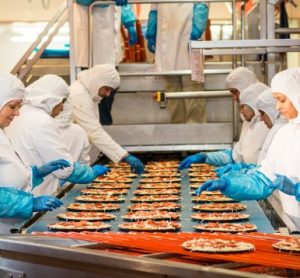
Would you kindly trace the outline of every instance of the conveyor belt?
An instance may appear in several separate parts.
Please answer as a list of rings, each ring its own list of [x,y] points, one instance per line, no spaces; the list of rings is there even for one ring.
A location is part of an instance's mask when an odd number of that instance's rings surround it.
[[[47,225],[54,222],[58,221],[55,215],[66,211],[66,206],[70,203],[74,202],[74,198],[80,194],[80,190],[87,187],[85,185],[75,185],[62,199],[64,206],[51,212],[48,212],[39,219],[28,228],[26,232],[43,231],[48,231]],[[181,203],[182,207],[181,214],[181,221],[182,227],[181,231],[186,232],[195,232],[193,226],[198,222],[191,220],[192,208],[193,204],[191,200],[188,178],[185,171],[181,181],[182,186],[181,191]],[[249,201],[245,202],[241,202],[247,205],[247,209],[245,213],[250,214],[250,219],[246,222],[255,224],[258,228],[258,232],[271,233],[275,232],[271,224],[261,208],[256,201]],[[139,178],[135,178],[133,182],[131,188],[126,196],[126,200],[124,203],[120,203],[121,207],[120,211],[112,212],[108,212],[116,215],[116,219],[106,223],[112,225],[110,231],[115,232],[120,232],[118,225],[123,222],[122,216],[127,212],[127,207],[131,204],[130,199],[134,196],[133,193],[139,183]]]

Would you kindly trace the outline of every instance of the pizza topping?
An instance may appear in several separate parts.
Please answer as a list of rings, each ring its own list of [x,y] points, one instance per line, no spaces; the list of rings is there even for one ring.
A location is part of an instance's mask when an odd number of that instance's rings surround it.
[[[181,228],[181,226],[179,223],[170,221],[159,221],[148,220],[144,221],[140,221],[131,223],[125,223],[118,225],[121,229],[137,231],[173,231],[177,230]]]
[[[85,204],[81,203],[72,203],[67,206],[67,209],[71,210],[82,211],[111,211],[118,210],[120,209],[120,205],[116,204],[108,204],[94,203],[88,204],[90,203]]]
[[[126,189],[115,189],[117,190],[111,189],[83,189],[79,191],[83,194],[101,195],[124,195],[128,193],[128,190]]]
[[[139,211],[144,210],[142,211],[160,210],[165,210],[169,211],[173,210],[177,210],[181,208],[181,205],[171,202],[155,202],[153,203],[141,203],[132,205],[128,207],[128,210],[135,211]]]
[[[177,189],[141,189],[143,190],[138,190],[134,191],[134,194],[137,195],[159,195],[176,194],[180,194],[180,191]]]
[[[131,201],[136,202],[152,202],[169,201],[178,201],[180,198],[176,195],[146,195],[148,196],[143,196],[133,197],[131,200]]]
[[[75,197],[75,200],[85,202],[121,202],[125,201],[125,198],[119,196],[105,195],[83,195],[81,196]]]
[[[55,230],[100,230],[107,229],[111,227],[112,226],[101,222],[93,222],[83,221],[75,222],[69,221],[67,222],[59,222],[53,223],[48,225],[49,228]]]
[[[198,230],[204,231],[219,232],[247,232],[254,231],[257,229],[256,225],[248,223],[244,224],[240,223],[223,223],[209,222],[211,223],[203,224],[199,224],[194,226],[195,229]]]
[[[88,220],[86,221],[96,220],[103,221],[107,220],[111,220],[115,218],[115,216],[111,214],[100,212],[68,212],[64,213],[61,213],[57,215],[57,217],[62,219],[69,220]]]
[[[248,214],[234,213],[221,213],[217,212],[215,213],[196,213],[191,215],[192,219],[200,220],[205,221],[229,221],[244,220],[249,218],[250,217]]]
[[[285,251],[293,251],[300,252],[300,238],[288,238],[290,239],[285,239],[273,244],[273,248]]]
[[[193,197],[192,200],[194,202],[232,202],[236,201],[223,195],[201,195],[199,196]]]
[[[202,204],[194,206],[193,207],[194,210],[207,211],[237,211],[244,210],[246,209],[246,205],[234,203],[210,203],[208,204]]]
[[[128,178],[125,176],[110,177],[106,176],[101,176],[97,177],[94,181],[94,182],[105,183],[130,183],[134,180],[132,178]]]
[[[213,239],[203,238],[197,238],[199,239],[195,239],[187,241],[182,244],[182,248],[193,251],[206,252],[222,253],[225,252],[234,252],[253,251],[255,250],[255,246],[251,243],[232,240]]]
[[[180,218],[180,215],[177,213],[166,211],[162,211],[156,210],[158,211],[144,211],[130,212],[124,215],[123,217],[124,219],[133,220],[145,220],[149,219],[158,220],[164,219],[177,220]]]
[[[182,180],[180,178],[172,177],[174,178],[160,177],[155,177],[153,178],[149,178],[141,179],[140,182],[143,183],[158,183],[162,182],[167,183],[178,182]]]
[[[93,183],[90,185],[88,185],[88,188],[103,189],[130,189],[131,186],[129,184],[121,183],[111,183],[107,184],[103,183]]]
[[[150,184],[144,183],[146,184],[142,184],[137,187],[140,189],[149,189],[162,188],[166,189],[173,188],[180,188],[181,186],[181,184],[179,183],[149,183]]]
[[[176,177],[180,176],[180,173],[176,172],[172,172],[163,171],[159,172],[155,172],[147,173],[142,174],[142,177]]]

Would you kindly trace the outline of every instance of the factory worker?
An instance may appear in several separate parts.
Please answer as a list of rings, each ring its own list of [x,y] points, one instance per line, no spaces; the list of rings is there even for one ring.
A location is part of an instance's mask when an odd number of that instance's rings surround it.
[[[67,146],[69,152],[72,156],[73,160],[83,164],[90,165],[90,149],[91,151],[89,140],[86,133],[82,128],[82,127],[77,124],[73,123],[73,114],[72,105],[68,99],[64,104],[63,111],[60,112],[58,116],[55,117],[55,120],[59,127],[61,135],[63,139]]]
[[[3,207],[0,213],[0,233],[8,232],[13,225],[19,223],[19,219],[6,219],[12,216],[24,218],[17,213],[14,216],[14,210],[28,210],[33,211],[50,209],[60,205],[60,201],[52,196],[43,196],[38,199],[34,199],[31,194],[20,191],[17,195],[17,191],[10,187],[14,187],[20,190],[29,191],[41,184],[46,176],[59,169],[70,166],[69,162],[61,159],[44,164],[40,163],[35,165],[40,165],[42,166],[29,165],[32,167],[26,167],[17,155],[6,134],[3,129],[9,126],[14,119],[15,116],[19,116],[19,109],[22,104],[25,90],[24,86],[21,81],[10,73],[0,73],[0,149],[0,187],[1,185],[0,203]],[[13,196],[11,200],[24,200],[24,203],[18,202],[14,204],[9,204],[10,200],[9,196]],[[25,203],[29,202],[30,198],[30,207],[25,208]],[[31,209],[33,204],[35,204],[34,210]],[[6,205],[7,209],[3,209]]]
[[[71,163],[71,167],[66,168],[55,172],[46,178],[43,184],[33,190],[33,193],[37,196],[44,194],[51,194],[58,189],[60,179],[70,182],[79,183],[89,183],[98,176],[105,173],[108,169],[103,166],[97,165],[92,168],[74,161],[67,148],[66,144],[61,136],[59,129],[54,119],[60,112],[63,108],[63,103],[69,94],[69,88],[65,81],[61,78],[55,75],[45,75],[26,88],[26,92],[24,104],[20,110],[20,115],[6,131],[15,149],[25,165],[40,164],[59,158],[67,160]]]
[[[114,89],[118,88],[120,83],[120,77],[114,66],[107,64],[103,65],[98,65],[88,70],[82,71],[78,76],[78,80],[73,83],[70,87],[70,101],[73,107],[73,111],[74,121],[82,127],[86,132],[92,145],[93,152],[102,152],[110,159],[115,162],[119,162],[123,160],[130,164],[133,171],[139,174],[144,172],[144,166],[141,161],[130,154],[125,150],[108,135],[99,122],[99,117],[98,104],[103,97],[107,97],[111,92]]]
[[[189,40],[199,40],[206,28],[208,16],[208,6],[204,3],[194,3],[152,4],[148,19],[148,23],[146,35],[148,42],[148,49],[155,54],[155,63],[158,71],[162,71],[187,70],[191,69],[188,45]],[[177,100],[168,100],[168,107],[172,123],[193,123],[206,122],[206,104],[205,99],[179,99]],[[171,77],[165,77],[165,88],[167,92],[197,91],[201,91],[201,85],[191,80],[191,76],[173,76]]]
[[[129,35],[129,44],[132,45],[136,44],[137,38],[135,23],[136,19],[133,13],[131,5],[127,5],[127,1],[123,0],[115,0],[116,4],[116,5],[98,5],[98,6],[94,8],[93,17],[93,65],[110,63],[115,66],[119,64],[123,57],[121,46],[122,46],[121,41],[120,27],[121,21],[127,30]],[[78,0],[73,4],[74,12],[74,42],[75,64],[78,67],[82,67],[87,68],[89,65],[89,59],[88,55],[89,51],[89,34],[88,28],[89,24],[88,11],[88,6],[94,2],[94,0]],[[122,7],[115,6],[118,5],[122,5]]]
[[[200,194],[204,190],[221,190],[223,194],[237,200],[256,200],[263,199],[271,195],[275,189],[280,189],[279,193],[283,210],[295,225],[297,230],[300,231],[300,188],[299,184],[300,176],[299,167],[300,169],[300,67],[285,70],[275,75],[271,83],[272,94],[276,101],[276,107],[279,111],[289,122],[278,130],[272,141],[271,145],[265,158],[256,172],[249,174],[242,174],[237,171],[232,171],[224,175],[218,180],[205,182],[195,193]]]
[[[260,120],[260,116],[255,104],[259,95],[269,87],[259,81],[241,91],[239,96],[240,104],[240,110],[245,120],[240,137],[239,142],[237,142],[232,150],[225,150],[214,152],[205,153],[201,152],[187,157],[180,164],[179,169],[188,168],[193,163],[207,163],[216,166],[221,166],[234,163],[257,163],[260,152],[265,139],[269,131],[265,124]]]

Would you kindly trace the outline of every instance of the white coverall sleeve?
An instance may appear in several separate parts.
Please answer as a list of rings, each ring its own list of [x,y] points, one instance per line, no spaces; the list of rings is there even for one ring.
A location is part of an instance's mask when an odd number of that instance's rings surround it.
[[[74,118],[75,122],[81,126],[86,132],[91,143],[107,156],[110,159],[114,162],[120,162],[122,158],[126,157],[128,155],[127,151],[123,149],[120,145],[113,140],[109,134],[104,130],[99,121],[99,116],[94,112],[95,108],[95,104],[93,101],[82,98],[77,95],[72,97],[73,110]]]
[[[43,162],[46,163],[54,160],[63,159],[69,161],[72,166],[65,168],[61,170],[58,170],[52,173],[55,176],[59,179],[66,179],[72,174],[73,170],[73,166],[74,162],[71,155],[69,153],[67,147],[64,142],[60,135],[58,128],[53,122],[48,121],[48,122],[40,127],[39,133],[36,137],[34,144],[35,145],[35,149]],[[36,165],[39,166],[41,165]]]

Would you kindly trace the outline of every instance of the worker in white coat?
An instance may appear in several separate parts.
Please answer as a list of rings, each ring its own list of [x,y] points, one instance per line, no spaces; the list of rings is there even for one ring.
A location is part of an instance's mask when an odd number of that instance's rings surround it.
[[[121,22],[127,28],[129,36],[129,42],[131,46],[137,43],[137,37],[135,23],[136,19],[132,10],[131,5],[127,5],[127,1],[120,0],[116,0],[116,5],[99,5],[94,8],[93,17],[93,42],[93,65],[110,63],[116,67],[123,58],[120,29]],[[75,62],[76,66],[85,68],[89,67],[89,59],[88,55],[89,51],[89,37],[88,28],[89,24],[88,17],[88,6],[94,2],[94,0],[78,0],[73,4],[74,14],[74,44]],[[122,5],[122,7],[115,6],[117,5]]]
[[[109,96],[112,90],[118,88],[120,83],[120,77],[114,66],[108,64],[103,65],[98,65],[88,70],[82,71],[78,76],[78,80],[73,83],[70,87],[70,97],[69,97],[73,107],[73,111],[74,121],[82,127],[86,132],[92,145],[92,149],[103,152],[106,156],[114,162],[119,162],[123,160],[130,164],[133,171],[139,174],[144,172],[144,166],[142,162],[125,150],[106,133],[99,121],[99,117],[98,104],[103,97]]]
[[[69,152],[72,156],[73,160],[83,164],[90,165],[90,153],[91,149],[90,145],[89,140],[86,133],[82,127],[77,124],[73,122],[73,116],[72,105],[68,99],[64,104],[63,111],[60,112],[58,116],[55,117],[55,121],[56,121],[58,125],[63,139],[67,146]]]
[[[43,165],[39,162],[39,167],[32,164],[31,167],[26,167],[17,155],[6,134],[3,129],[8,127],[14,119],[14,117],[19,115],[19,109],[22,104],[25,90],[24,86],[20,80],[14,76],[8,73],[0,73],[0,162],[0,187],[1,185],[0,196],[1,209],[0,216],[0,233],[9,232],[14,225],[20,224],[21,219],[7,219],[13,217],[28,218],[33,211],[50,210],[60,206],[61,202],[57,198],[50,196],[42,196],[38,198],[34,198],[32,194],[24,191],[30,191],[41,184],[46,176],[59,169],[70,166],[69,162],[61,159]]]
[[[222,176],[221,179],[206,182],[195,192],[200,195],[203,190],[220,190],[225,195],[237,200],[256,200],[263,199],[271,195],[275,189],[279,189],[280,198],[283,210],[293,223],[296,231],[300,232],[300,174],[299,170],[300,166],[300,91],[300,68],[290,68],[275,75],[271,82],[272,94],[276,101],[276,107],[279,111],[289,122],[278,130],[269,148],[267,155],[261,164],[261,166],[256,172],[249,174],[242,174],[237,171],[232,171]]]
[[[146,35],[148,42],[148,49],[155,54],[155,63],[158,71],[191,70],[189,54],[188,43],[190,39],[195,40],[200,39],[206,27],[208,16],[208,6],[204,3],[194,3],[189,3],[155,4],[152,4],[148,19],[148,23]],[[172,100],[168,101],[168,108],[170,113],[172,123],[193,123],[206,122],[206,108],[204,99],[185,99],[183,100]],[[193,91],[201,91],[201,85],[191,80],[191,76],[174,76],[165,78],[165,89],[170,92]]]
[[[78,183],[89,183],[98,176],[104,173],[109,169],[103,166],[97,165],[92,168],[74,161],[67,148],[66,144],[62,138],[58,127],[54,119],[60,112],[63,108],[63,103],[69,95],[69,88],[65,81],[61,78],[55,75],[45,75],[26,88],[26,92],[24,104],[20,110],[20,115],[11,125],[6,131],[16,151],[24,163],[28,166],[35,164],[39,165],[52,160],[60,158],[70,161],[71,167],[57,171],[45,178],[43,184],[33,190],[34,194],[37,196],[44,194],[51,194],[58,189],[60,180]]]

